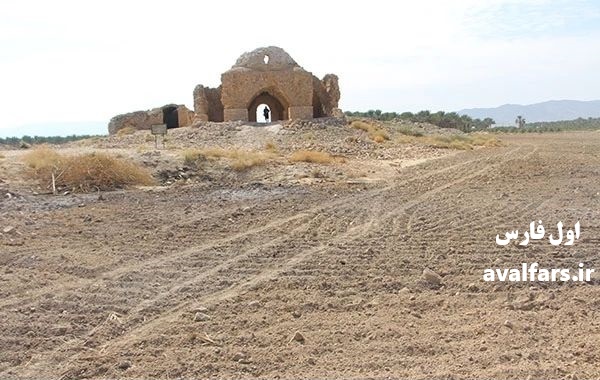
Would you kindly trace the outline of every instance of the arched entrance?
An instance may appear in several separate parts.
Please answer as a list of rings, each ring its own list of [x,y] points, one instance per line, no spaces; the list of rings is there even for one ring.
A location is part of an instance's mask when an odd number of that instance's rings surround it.
[[[174,128],[178,128],[179,126],[178,114],[177,107],[175,106],[166,106],[162,108],[163,114],[163,123],[166,124],[167,128],[169,129]]]
[[[270,108],[267,104],[262,103],[257,107],[256,114],[256,121],[259,123],[268,123],[272,121],[272,116]]]
[[[263,111],[265,104],[270,109],[270,121],[284,120],[288,120],[288,112],[286,106],[274,96],[267,92],[262,92],[253,99],[248,108],[248,116],[250,122],[257,122],[257,111],[259,116],[263,115]],[[264,118],[258,120],[258,121],[265,122]]]

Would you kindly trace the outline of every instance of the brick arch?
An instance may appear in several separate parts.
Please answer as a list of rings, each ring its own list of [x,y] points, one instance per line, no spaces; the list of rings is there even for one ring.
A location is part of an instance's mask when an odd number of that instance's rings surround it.
[[[252,122],[256,122],[256,114],[258,106],[265,103],[269,108],[271,112],[271,121],[286,120],[289,118],[288,113],[288,104],[283,97],[274,95],[273,91],[263,90],[254,97],[248,105],[248,120]]]

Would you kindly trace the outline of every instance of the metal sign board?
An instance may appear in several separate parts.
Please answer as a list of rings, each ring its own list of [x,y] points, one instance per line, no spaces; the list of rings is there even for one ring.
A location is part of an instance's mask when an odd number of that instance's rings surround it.
[[[165,124],[157,124],[151,126],[151,133],[154,135],[166,135],[167,133],[167,125]]]

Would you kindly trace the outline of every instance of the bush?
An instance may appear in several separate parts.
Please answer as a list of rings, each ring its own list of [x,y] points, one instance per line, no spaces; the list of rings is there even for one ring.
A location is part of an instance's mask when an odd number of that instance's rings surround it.
[[[324,152],[303,150],[300,150],[293,153],[290,157],[290,162],[303,162],[324,164],[328,164],[334,162],[334,157],[328,153]]]
[[[351,127],[357,129],[367,132],[370,139],[378,143],[382,143],[390,138],[387,131],[377,126],[361,121],[354,121],[351,123]]]
[[[265,144],[265,150],[275,153],[278,152],[278,148],[276,144],[272,141],[267,141]]]
[[[420,137],[424,135],[423,132],[416,130],[404,125],[400,126],[397,129],[398,132],[403,135],[410,136]]]
[[[362,121],[354,121],[351,123],[351,127],[353,128],[362,130],[368,132],[371,130],[372,126],[372,125]]]
[[[478,130],[487,129],[496,122],[490,118],[486,118],[482,120],[478,119],[473,119],[466,115],[460,115],[455,112],[449,112],[439,111],[433,113],[427,110],[416,113],[408,112],[399,113],[395,112],[383,112],[380,110],[370,110],[366,112],[346,112],[345,115],[353,117],[363,117],[381,121],[386,121],[399,120],[415,122],[423,122],[432,124],[442,128],[453,128],[461,130],[465,132],[470,132],[474,129]]]
[[[136,128],[129,126],[123,128],[118,130],[116,134],[119,138],[120,137],[133,134],[138,131]]]
[[[90,153],[81,155],[67,156],[59,153],[47,147],[39,147],[24,155],[23,160],[26,164],[30,175],[42,185],[49,189],[65,189],[84,192],[99,190],[110,190],[135,185],[152,185],[154,181],[150,173],[135,164],[101,153]]]
[[[497,147],[506,145],[496,137],[488,134],[482,133],[475,133],[470,136],[473,142],[471,142],[474,146]]]
[[[183,152],[183,154],[184,164],[190,166],[198,166],[198,164],[206,160],[206,156],[199,150],[195,149],[188,149]]]
[[[198,163],[210,158],[215,159],[226,159],[230,161],[230,167],[235,170],[238,171],[246,170],[255,166],[260,166],[266,164],[268,160],[275,155],[271,152],[251,151],[232,148],[227,149],[221,148],[206,148],[202,149],[195,149],[184,151],[184,163],[197,166]]]
[[[3,144],[25,148],[27,148],[33,145],[38,145],[46,143],[55,144],[63,144],[68,142],[82,140],[92,138],[98,139],[102,136],[82,135],[58,136],[28,136],[26,135],[21,137],[12,137],[0,138],[0,144]]]
[[[496,147],[505,145],[501,141],[494,136],[482,133],[476,133],[471,135],[461,135],[457,134],[447,135],[429,135],[420,137],[403,135],[398,138],[396,142],[403,143],[410,143],[421,144],[437,148],[463,150],[471,150],[476,146]]]

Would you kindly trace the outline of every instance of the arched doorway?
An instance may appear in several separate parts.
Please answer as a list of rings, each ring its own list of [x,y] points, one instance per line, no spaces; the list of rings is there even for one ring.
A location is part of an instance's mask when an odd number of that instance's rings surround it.
[[[270,112],[270,121],[287,120],[288,116],[287,108],[274,96],[267,92],[262,92],[253,99],[248,108],[248,115],[250,123],[259,121],[264,122],[265,120],[263,115],[264,107],[267,106]]]
[[[268,105],[263,103],[258,105],[256,111],[256,115],[255,115],[257,123],[268,123],[272,121],[272,114],[271,109]],[[267,111],[265,113],[265,109],[266,107]]]
[[[167,128],[169,129],[174,128],[178,128],[179,126],[179,121],[177,107],[175,106],[166,106],[162,109],[163,113],[163,123],[166,124]]]

